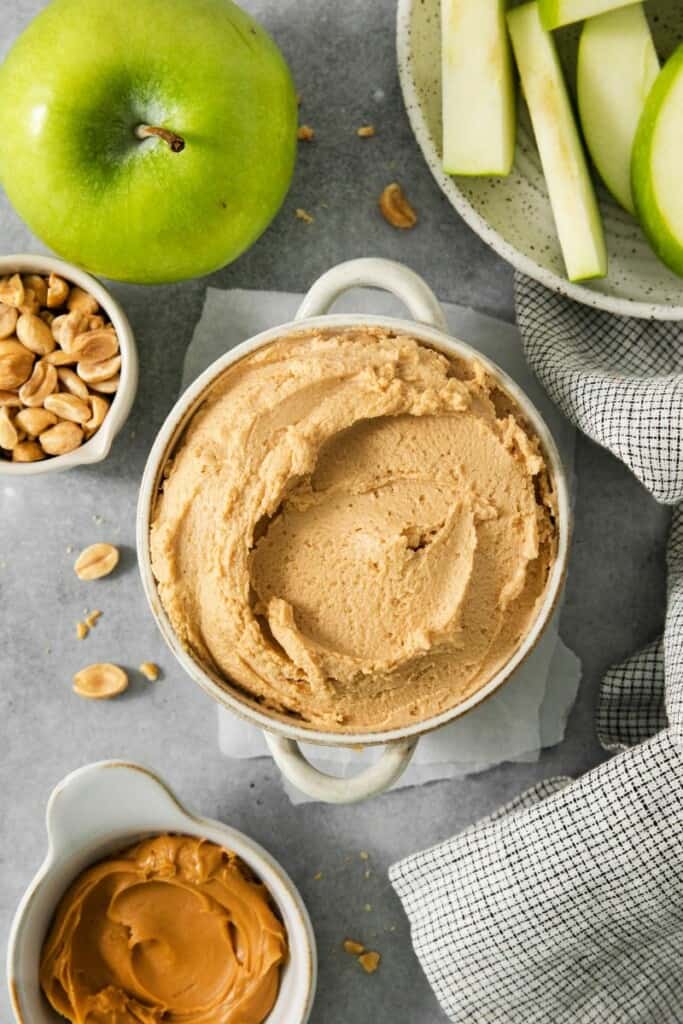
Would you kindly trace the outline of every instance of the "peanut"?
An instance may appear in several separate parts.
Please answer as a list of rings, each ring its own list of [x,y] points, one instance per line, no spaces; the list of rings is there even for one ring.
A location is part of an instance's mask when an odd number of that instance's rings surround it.
[[[94,394],[90,396],[90,401],[92,412],[91,418],[83,425],[86,438],[89,438],[99,427],[103,421],[109,408],[109,404],[107,400],[99,395]]]
[[[42,276],[35,274],[23,275],[23,282],[26,289],[30,289],[36,297],[39,307],[43,307],[47,305],[48,286],[46,281]]]
[[[100,663],[88,666],[76,673],[73,679],[73,689],[79,696],[90,699],[108,699],[116,696],[124,691],[128,685],[128,677],[124,670],[112,663]]]
[[[47,297],[46,304],[49,309],[57,308],[65,304],[69,296],[69,286],[65,280],[53,273],[51,273],[48,280]]]
[[[63,421],[50,428],[39,436],[39,442],[45,453],[55,456],[66,454],[79,446],[83,439],[83,431],[75,422]]]
[[[43,356],[53,351],[57,346],[50,327],[41,318],[33,313],[22,313],[17,322],[16,333],[19,340],[25,347],[39,356]]]
[[[37,315],[40,310],[40,304],[37,296],[32,288],[25,288],[24,300],[18,310],[22,313],[29,313]]]
[[[18,432],[10,417],[7,407],[0,408],[0,446],[6,450],[10,450],[14,449],[20,440]]]
[[[86,581],[95,580],[110,574],[115,569],[119,559],[119,550],[114,546],[107,543],[96,543],[88,547],[81,552],[74,564],[74,570],[79,579]]]
[[[63,389],[73,395],[85,401],[89,400],[89,391],[85,383],[77,373],[67,367],[62,367],[57,370],[58,378]]]
[[[0,282],[0,302],[17,308],[22,305],[25,296],[23,283],[19,274],[15,274],[10,277],[3,278]]]
[[[39,444],[34,440],[19,442],[12,451],[12,462],[32,462],[41,460],[45,457],[45,453]]]
[[[67,302],[67,308],[70,312],[75,310],[87,316],[94,315],[99,312],[99,304],[93,296],[77,286],[72,286]]]
[[[16,426],[20,427],[31,439],[39,436],[39,435],[58,422],[57,416],[48,410],[38,407],[32,408],[24,408],[16,414],[14,422]]]
[[[20,398],[16,392],[8,390],[0,390],[0,407],[4,406],[6,407],[21,408],[22,404]]]
[[[114,356],[118,351],[118,340],[113,328],[108,327],[86,332],[75,337],[70,347],[70,352],[78,356],[79,361],[86,362],[101,362]]]
[[[0,339],[4,339],[8,338],[14,334],[18,317],[18,312],[16,308],[0,302]]]
[[[25,406],[32,407],[42,406],[44,402],[56,389],[58,385],[58,379],[55,367],[40,359],[36,364],[30,377],[19,390],[19,398]]]
[[[94,391],[104,394],[112,394],[116,392],[120,383],[120,374],[115,376],[107,379],[107,380],[90,384]]]
[[[417,222],[417,214],[408,201],[400,185],[394,182],[388,185],[383,191],[379,200],[380,209],[386,221],[394,227],[400,229],[411,229]]]
[[[34,354],[15,339],[0,340],[0,389],[11,390],[19,388],[31,375],[34,359]]]
[[[86,361],[78,363],[77,370],[78,376],[84,381],[90,384],[94,385],[102,381],[108,380],[119,372],[121,365],[121,356],[116,356],[99,362],[92,362]]]
[[[79,424],[84,424],[90,419],[91,411],[87,402],[73,394],[63,393],[54,393],[47,396],[42,405],[63,420]]]

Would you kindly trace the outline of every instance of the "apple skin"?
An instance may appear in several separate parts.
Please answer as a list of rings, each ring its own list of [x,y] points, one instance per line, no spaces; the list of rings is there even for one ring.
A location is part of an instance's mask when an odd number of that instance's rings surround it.
[[[277,212],[288,190],[296,157],[297,100],[289,68],[267,32],[229,0],[54,0],[20,36],[0,70],[0,179],[13,205],[35,234],[61,256],[109,278],[142,283],[161,283],[206,274],[234,260],[260,236]],[[137,139],[135,129],[141,123],[168,128],[185,140],[183,152],[175,152],[160,138]]]
[[[631,166],[631,178],[634,201],[641,226],[658,257],[678,275],[683,276],[683,236],[678,237],[672,231],[664,217],[656,191],[652,173],[653,148],[655,144],[659,114],[666,103],[670,92],[675,86],[680,85],[679,79],[683,76],[683,44],[681,44],[663,67],[648,97],[638,127],[634,143]],[[672,139],[672,159],[677,161],[675,167],[679,166],[675,150],[680,149]]]

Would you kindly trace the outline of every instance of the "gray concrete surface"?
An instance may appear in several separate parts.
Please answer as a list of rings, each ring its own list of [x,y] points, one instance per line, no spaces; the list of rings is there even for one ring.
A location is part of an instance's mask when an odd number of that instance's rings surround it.
[[[218,755],[214,706],[170,660],[144,602],[134,560],[134,512],[139,477],[154,434],[177,394],[183,354],[200,311],[206,280],[152,289],[114,286],[134,325],[140,349],[141,385],[133,415],[104,466],[18,482],[0,479],[0,936],[3,946],[15,904],[44,854],[43,809],[52,786],[68,771],[91,760],[112,757],[140,760],[158,770],[192,807],[242,828],[267,846],[290,871],[308,903],[318,938],[321,971],[314,1024],[436,1024],[444,1019],[412,953],[406,921],[385,877],[389,863],[465,827],[540,777],[584,772],[602,757],[594,737],[593,712],[599,678],[607,666],[656,634],[663,618],[664,548],[668,517],[619,463],[587,440],[578,440],[576,525],[563,626],[564,638],[583,658],[584,679],[565,742],[534,765],[503,766],[460,784],[444,782],[388,795],[358,807],[290,806],[271,761],[229,762]],[[276,222],[250,253],[209,280],[212,285],[302,290],[332,262],[374,253],[403,260],[426,277],[440,296],[512,320],[512,273],[459,219],[437,190],[412,138],[402,106],[394,59],[394,0],[245,0],[245,6],[264,22],[286,52],[303,97],[302,118],[317,129],[316,143],[302,148],[292,191]],[[86,662],[107,659],[135,668],[145,658],[163,665],[163,678],[151,685],[138,677],[122,700],[101,705],[84,702],[71,693],[70,676]],[[112,579],[86,588],[71,572],[74,551],[100,538],[122,545],[122,567]],[[375,201],[384,184],[400,179],[421,215],[413,232],[397,233],[380,220]],[[0,252],[41,249],[0,196]],[[347,934],[369,942],[384,954],[380,972],[367,978],[339,948]],[[0,34],[1,53],[43,4],[38,0],[3,5]],[[78,644],[73,627],[85,607],[103,609],[103,618],[89,639]],[[367,120],[377,125],[378,137],[362,143],[353,129]],[[293,216],[300,205],[315,214],[315,224],[305,225]],[[2,991],[0,1020],[11,1020],[6,994]],[[371,874],[366,880],[360,850],[369,851]]]

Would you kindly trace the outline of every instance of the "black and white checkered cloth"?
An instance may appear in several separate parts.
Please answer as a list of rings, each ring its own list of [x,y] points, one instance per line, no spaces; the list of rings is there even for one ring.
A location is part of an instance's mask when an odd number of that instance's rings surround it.
[[[415,951],[445,1012],[455,1022],[480,1024],[683,1024],[683,327],[615,317],[572,303],[519,276],[516,286],[518,320],[529,362],[554,400],[580,429],[622,459],[658,500],[675,505],[668,555],[668,607],[664,638],[608,672],[601,689],[597,727],[604,747],[619,754],[578,780],[555,779],[542,783],[490,818],[454,838],[394,865],[389,875],[410,920]]]

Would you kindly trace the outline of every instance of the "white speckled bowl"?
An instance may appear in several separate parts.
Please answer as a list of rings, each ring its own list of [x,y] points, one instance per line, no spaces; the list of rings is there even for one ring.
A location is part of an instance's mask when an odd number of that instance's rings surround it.
[[[412,128],[435,179],[459,214],[495,251],[522,272],[550,288],[588,305],[622,315],[663,320],[683,320],[683,280],[668,270],[655,256],[636,221],[620,208],[600,184],[598,190],[609,256],[609,274],[605,279],[577,285],[567,281],[548,196],[526,108],[523,102],[519,103],[519,125],[515,165],[509,178],[478,178],[450,177],[441,167],[441,83],[440,0],[398,0],[397,41],[399,71],[405,103]],[[645,5],[661,59],[667,58],[683,36],[683,4],[678,0],[651,0]],[[555,33],[572,88],[575,72],[578,31],[576,26]]]
[[[106,458],[114,440],[127,420],[136,395],[138,382],[138,362],[135,338],[130,324],[122,307],[101,282],[77,266],[49,256],[20,254],[0,257],[0,276],[16,273],[48,275],[53,272],[64,278],[69,284],[78,286],[93,296],[116,329],[122,359],[119,388],[113,398],[108,412],[102,424],[92,437],[74,450],[66,454],[28,463],[15,463],[0,457],[0,474],[15,477],[58,472],[78,466],[98,463]]]
[[[65,1019],[52,1009],[42,994],[39,981],[40,954],[55,908],[73,880],[93,863],[148,836],[168,832],[200,836],[235,852],[268,888],[284,923],[289,940],[289,957],[283,969],[277,1001],[264,1024],[307,1024],[312,1006],[317,982],[317,961],[315,940],[309,916],[296,887],[275,859],[248,836],[220,822],[202,818],[183,807],[162,780],[143,766],[116,761],[105,761],[81,767],[61,781],[52,792],[47,809],[48,854],[15,913],[8,942],[7,979],[16,1024],[64,1024]]]

